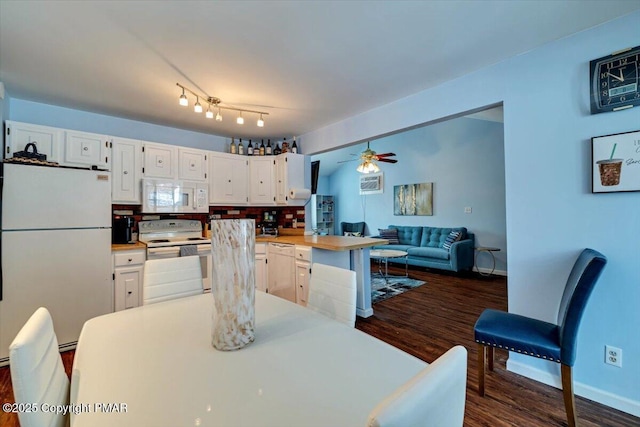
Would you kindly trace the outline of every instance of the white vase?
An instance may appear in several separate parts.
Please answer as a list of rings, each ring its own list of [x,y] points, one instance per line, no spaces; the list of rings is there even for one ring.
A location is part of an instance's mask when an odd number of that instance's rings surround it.
[[[239,349],[254,341],[255,333],[255,221],[247,219],[232,219],[228,220],[211,220],[211,229],[213,274],[212,281],[212,292],[215,308],[212,329],[212,344],[215,349],[227,351]]]

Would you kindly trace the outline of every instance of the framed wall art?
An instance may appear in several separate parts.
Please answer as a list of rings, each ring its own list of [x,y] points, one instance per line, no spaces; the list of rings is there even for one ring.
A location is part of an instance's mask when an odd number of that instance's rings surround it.
[[[429,216],[433,215],[433,183],[427,183],[411,184],[394,186],[394,215],[420,215]]]
[[[596,137],[592,137],[592,193],[598,193],[613,192],[640,191],[640,131],[622,133]]]

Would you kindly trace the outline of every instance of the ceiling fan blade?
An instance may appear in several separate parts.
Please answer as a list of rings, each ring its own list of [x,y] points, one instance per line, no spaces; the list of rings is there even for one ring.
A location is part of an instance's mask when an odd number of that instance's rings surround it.
[[[382,158],[377,160],[380,162],[392,163],[396,163],[399,161],[395,159],[390,159]]]
[[[394,153],[384,153],[382,154],[376,154],[376,156],[380,158],[383,157],[387,157],[396,156],[396,154]]]
[[[360,159],[351,159],[349,160],[338,161],[337,163],[343,163],[355,161]]]

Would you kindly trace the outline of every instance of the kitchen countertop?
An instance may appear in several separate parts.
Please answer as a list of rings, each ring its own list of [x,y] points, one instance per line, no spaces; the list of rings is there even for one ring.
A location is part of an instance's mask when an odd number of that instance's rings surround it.
[[[112,244],[111,247],[112,252],[118,251],[135,250],[146,250],[146,246],[144,243],[137,241],[138,242],[127,244]]]
[[[350,237],[330,235],[325,236],[311,235],[293,236],[281,235],[276,237],[268,236],[262,236],[258,235],[256,238],[256,243],[278,243],[299,245],[328,250],[337,251],[344,251],[358,249],[380,245],[388,244],[388,240],[384,239],[363,237]]]

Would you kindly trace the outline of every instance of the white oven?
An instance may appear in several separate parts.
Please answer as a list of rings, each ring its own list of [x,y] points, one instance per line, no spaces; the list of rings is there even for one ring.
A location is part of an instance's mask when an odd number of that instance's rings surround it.
[[[211,288],[212,264],[211,243],[196,244],[197,250],[197,254],[200,258],[203,282],[203,287],[205,292],[210,292]],[[179,257],[181,252],[180,245],[174,246],[150,247],[147,248],[147,260],[157,259]]]
[[[194,255],[199,256],[202,270],[203,286],[205,292],[209,292],[211,288],[212,270],[211,240],[202,237],[202,224],[197,220],[169,219],[165,220],[140,221],[138,225],[140,241],[145,243],[147,247],[147,256],[148,260]]]
[[[143,213],[208,213],[209,208],[208,203],[208,184],[196,182],[179,180],[153,179],[146,178],[142,180],[143,194],[143,200],[142,209]]]

